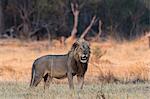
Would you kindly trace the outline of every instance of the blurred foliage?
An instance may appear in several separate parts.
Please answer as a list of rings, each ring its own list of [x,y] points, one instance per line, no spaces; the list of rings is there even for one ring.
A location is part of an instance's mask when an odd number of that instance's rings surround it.
[[[0,4],[1,7],[2,5],[3,11],[0,10],[3,14],[4,15],[0,15],[0,17],[4,16],[4,28],[7,29],[13,26],[18,26],[23,23],[23,19],[22,21],[21,16],[18,11],[22,8],[24,8],[24,10],[28,10],[27,13],[29,13],[32,9],[32,13],[28,15],[29,20],[32,25],[31,30],[32,31],[36,28],[37,28],[44,24],[47,24],[49,29],[52,36],[53,37],[57,37],[55,38],[62,36],[68,37],[69,36],[73,26],[73,16],[71,10],[70,3],[73,2],[77,2],[79,5],[80,14],[79,17],[78,35],[82,35],[81,34],[89,23],[90,23],[91,18],[95,15],[97,16],[97,19],[99,19],[103,22],[102,29],[102,35],[109,36],[111,36],[115,38],[120,40],[125,39],[133,39],[142,35],[144,31],[149,31],[150,29],[150,4],[149,0],[2,0],[2,4]],[[98,32],[98,21],[97,21],[93,27],[92,28],[88,36],[92,37],[93,36]],[[0,31],[1,33],[4,31]]]

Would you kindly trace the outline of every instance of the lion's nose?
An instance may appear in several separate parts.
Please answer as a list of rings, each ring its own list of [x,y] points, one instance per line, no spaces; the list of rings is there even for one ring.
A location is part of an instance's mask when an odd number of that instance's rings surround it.
[[[84,55],[87,57],[88,57],[88,54]]]
[[[83,54],[82,57],[86,57],[84,58],[88,57],[88,54]]]

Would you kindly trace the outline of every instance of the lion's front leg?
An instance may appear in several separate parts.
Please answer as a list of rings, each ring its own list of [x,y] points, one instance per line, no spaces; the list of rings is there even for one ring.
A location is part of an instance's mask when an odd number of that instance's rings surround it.
[[[81,89],[83,89],[84,80],[84,76],[77,75],[77,78],[80,90]]]
[[[69,84],[69,88],[72,89],[74,89],[73,80],[73,76],[71,72],[68,72],[67,75]]]

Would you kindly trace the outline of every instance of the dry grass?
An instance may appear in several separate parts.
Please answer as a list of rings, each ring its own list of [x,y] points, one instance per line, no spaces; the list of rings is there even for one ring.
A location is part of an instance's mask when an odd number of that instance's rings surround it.
[[[88,72],[86,74],[86,82],[93,82],[93,80],[96,82],[102,81],[107,82],[122,82],[124,83],[133,82],[133,83],[137,81],[141,82],[150,80],[150,54],[150,50],[148,47],[148,41],[145,39],[142,39],[130,42],[126,42],[119,44],[116,42],[111,40],[103,43],[90,42],[92,52],[89,64]],[[62,54],[67,53],[70,48],[70,46],[65,47],[61,46],[60,42],[56,40],[53,41],[51,46],[49,48],[47,41],[37,42],[22,42],[18,40],[1,40],[0,43],[0,80],[3,81],[30,81],[32,62],[38,57],[49,54]]]
[[[28,83],[22,82],[1,82],[0,85],[0,99],[44,99],[42,98],[47,99],[105,99],[101,97],[105,97],[107,99],[148,99],[150,96],[150,85],[148,84],[125,84],[127,85],[119,84],[106,84],[103,86],[100,85],[102,84],[86,84],[83,90],[81,90],[75,89],[74,91],[70,91],[67,84],[52,84],[49,89],[48,88],[45,92],[43,89],[43,85],[42,87],[41,85],[34,89],[30,89],[28,85]]]
[[[97,76],[100,81],[109,82],[120,82],[125,83],[132,82],[132,83],[148,81],[150,80],[150,54],[147,53],[150,53],[150,49],[148,47],[148,43],[147,39],[144,39],[144,41],[142,37],[142,39],[130,42],[126,42],[119,44],[118,43],[113,41],[109,42],[101,43],[102,44],[96,43],[91,43],[92,47],[92,53],[93,53],[91,58],[90,65],[93,66],[89,68],[90,72],[94,72],[91,74]],[[103,56],[101,55],[104,53],[105,53]]]

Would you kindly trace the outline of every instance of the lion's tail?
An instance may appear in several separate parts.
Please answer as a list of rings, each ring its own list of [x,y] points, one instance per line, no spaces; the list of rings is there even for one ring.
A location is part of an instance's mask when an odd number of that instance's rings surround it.
[[[30,87],[34,86],[33,85],[34,80],[35,76],[35,64],[33,64],[32,69],[31,78]]]

